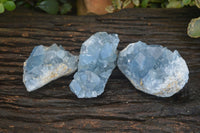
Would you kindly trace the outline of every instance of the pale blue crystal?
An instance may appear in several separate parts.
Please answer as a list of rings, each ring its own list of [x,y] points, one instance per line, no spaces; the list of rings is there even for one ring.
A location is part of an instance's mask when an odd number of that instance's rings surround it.
[[[119,53],[117,64],[122,73],[127,77],[136,88],[146,93],[162,97],[167,97],[171,96],[181,90],[188,81],[189,70],[185,61],[176,50],[173,52],[169,50],[165,47],[163,47],[159,45],[147,45],[147,44],[140,41],[139,42],[130,44],[124,49]]]
[[[37,89],[43,86],[53,80],[65,75],[69,75],[74,72],[77,68],[78,60],[78,56],[73,55],[67,51],[66,52],[62,46],[59,46],[59,47],[55,44],[51,45],[53,46],[48,47],[42,46],[44,45],[37,46],[34,48],[31,54],[24,64],[24,68],[23,81],[26,87],[29,92]]]
[[[109,34],[105,32],[98,32],[90,37],[90,38],[83,43],[81,49],[79,59],[78,67],[78,71],[74,76],[74,78],[70,84],[70,88],[72,92],[76,94],[78,98],[89,98],[96,97],[104,92],[104,89],[108,79],[112,72],[112,71],[116,66],[117,51],[117,47],[119,42],[119,39],[117,34]]]

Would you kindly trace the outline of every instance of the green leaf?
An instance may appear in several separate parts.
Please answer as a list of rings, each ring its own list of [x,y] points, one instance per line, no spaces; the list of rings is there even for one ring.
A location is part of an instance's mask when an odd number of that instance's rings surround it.
[[[24,1],[16,1],[16,5],[17,7],[21,6],[26,2]]]
[[[132,2],[135,6],[139,6],[140,5],[140,1],[138,0],[132,0]]]
[[[39,8],[46,12],[50,14],[57,14],[59,10],[59,3],[55,0],[45,0],[41,2],[40,2],[38,6]]]
[[[67,3],[65,4],[61,7],[60,12],[61,14],[65,14],[70,11],[72,7],[71,4]]]
[[[123,8],[127,7],[131,2],[131,0],[125,0],[123,3]]]
[[[191,0],[182,0],[182,3],[185,5],[189,5],[191,2]]]
[[[200,7],[200,0],[195,0],[196,5],[199,9]]]
[[[148,5],[149,0],[142,0],[141,6],[142,8],[146,8]]]
[[[181,1],[169,1],[169,2],[166,7],[167,8],[179,8],[183,7],[183,5]]]
[[[120,10],[122,6],[122,1],[120,0],[112,0],[112,5],[113,3],[114,8]]]
[[[113,13],[115,9],[114,8],[111,4],[110,6],[108,6],[104,9],[109,13]]]
[[[7,1],[8,0],[0,0],[0,3],[3,3]]]
[[[11,11],[13,11],[16,7],[15,3],[12,1],[7,1],[4,3],[3,4],[6,10]]]
[[[151,3],[150,6],[152,8],[159,8],[160,5],[156,3]]]
[[[163,3],[165,1],[163,0],[150,0],[151,3]]]
[[[4,7],[2,3],[0,3],[0,14],[4,12],[5,11]]]
[[[195,1],[192,0],[190,4],[188,5],[191,6],[195,6],[196,5]]]
[[[192,19],[188,25],[187,33],[190,37],[195,38],[196,38],[200,37],[200,17],[197,18],[193,19]]]

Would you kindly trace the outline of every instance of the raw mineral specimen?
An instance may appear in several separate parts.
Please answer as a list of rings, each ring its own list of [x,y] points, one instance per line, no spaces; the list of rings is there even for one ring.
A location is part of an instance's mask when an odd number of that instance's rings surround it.
[[[66,52],[62,46],[59,46],[59,47],[55,44],[51,45],[53,46],[48,47],[42,46],[44,45],[37,46],[34,48],[29,58],[28,58],[24,64],[24,68],[23,81],[26,87],[29,92],[37,89],[43,86],[53,80],[65,75],[69,75],[74,72],[77,68],[78,60],[78,56],[73,55],[67,51]]]
[[[122,73],[127,77],[136,88],[146,93],[154,95],[161,97],[169,97],[176,93],[184,87],[188,80],[189,71],[187,65],[185,61],[179,54],[176,50],[173,52],[162,46],[158,45],[148,45],[140,41],[139,42],[130,44],[124,49],[120,52],[118,59],[117,64]]]
[[[119,42],[119,39],[117,34],[109,34],[105,32],[97,32],[88,39],[82,45],[80,53],[78,67],[78,71],[74,76],[74,78],[70,84],[70,88],[72,92],[76,94],[78,98],[89,98],[96,97],[101,94],[103,93],[106,84],[108,79],[112,72],[112,71],[116,66],[117,51],[117,47]]]

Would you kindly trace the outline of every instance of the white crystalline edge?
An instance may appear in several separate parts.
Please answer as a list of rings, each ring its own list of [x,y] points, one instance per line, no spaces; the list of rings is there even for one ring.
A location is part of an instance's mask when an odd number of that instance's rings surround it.
[[[135,44],[138,43],[144,43],[140,41],[134,43],[130,43],[129,45],[119,52],[118,57],[117,61],[118,59],[121,57],[124,58],[122,57],[128,55],[126,54],[131,54],[133,50],[131,49],[133,49]],[[140,88],[138,84],[131,79],[131,77],[127,76],[127,75],[124,70],[121,69],[122,68],[118,66],[120,66],[120,64],[118,64],[118,60],[117,62],[117,65],[118,67],[120,70],[129,80],[136,88]]]
[[[91,36],[85,41],[84,41],[82,45],[87,46],[85,47],[89,47],[89,46],[94,44],[92,43],[96,41],[93,40],[98,40],[100,45],[104,46],[102,45],[105,45],[101,42],[101,38],[96,38],[98,37],[94,36],[100,32],[98,32],[96,33]],[[108,37],[115,39],[113,40],[119,43],[116,43],[115,42],[116,46],[120,43],[119,42],[118,34],[110,34],[106,32],[101,32],[102,35],[104,33],[108,35],[106,36],[110,36]],[[85,53],[87,53],[87,51],[82,52]]]
[[[121,51],[120,52],[120,56],[126,56],[127,54],[131,54],[132,53],[132,49],[135,49],[134,48],[134,45],[138,43],[142,44],[146,44],[144,42],[138,41],[139,42],[131,43]],[[129,51],[129,47],[130,49],[131,47],[133,48],[131,49]]]
[[[138,90],[140,90],[146,93],[162,97],[169,97],[173,95],[182,89],[184,86],[188,81],[189,77],[188,78],[189,72],[189,70],[186,63],[184,59],[180,56],[174,62],[180,67],[176,67],[173,72],[175,73],[175,76],[169,76],[165,78],[166,80],[161,84],[155,88],[154,89],[154,90],[158,90],[152,93],[152,89],[150,88],[145,88],[144,86],[142,87],[131,79],[124,70],[123,71],[117,61],[117,65],[120,70]],[[121,56],[126,56],[127,54],[131,54],[132,52],[131,48],[129,51],[129,49],[131,46],[133,50],[136,43],[144,43],[140,41],[137,41],[139,42],[129,44],[129,45],[120,52],[118,58],[124,58]],[[175,52],[179,53],[176,51],[174,51],[175,54]],[[165,69],[167,69],[166,67]]]
[[[182,89],[187,82],[189,77],[188,78],[189,71],[185,61],[181,58],[183,57],[178,57],[177,59],[172,62],[172,65],[174,62],[177,66],[177,67],[173,69],[173,75],[168,75],[165,79],[163,83],[158,85],[156,88],[152,89],[147,87],[139,88],[138,89],[147,93],[162,97],[169,97],[173,95]],[[168,69],[168,67],[164,68],[167,69]]]
[[[42,87],[50,82],[59,78],[63,76],[65,76],[69,75],[73,73],[77,70],[77,65],[73,67],[76,67],[72,69],[73,68],[68,68],[68,66],[66,64],[62,63],[63,64],[58,64],[60,65],[56,68],[47,72],[43,73],[44,74],[33,81],[37,83],[33,86],[30,86],[32,85],[26,83],[25,77],[26,75],[25,69],[22,70],[24,70],[23,77],[23,81],[26,88],[28,92],[30,92]],[[75,60],[76,60],[75,62],[79,61],[78,60],[78,56],[72,55],[75,56]],[[57,47],[59,46],[55,43],[50,46],[51,47],[56,45]],[[28,58],[24,63],[24,67],[26,66]],[[49,47],[44,46],[42,45],[45,49],[46,51]]]
[[[120,55],[118,56],[126,56],[127,54],[131,54],[132,53],[132,49],[129,50],[129,48],[133,47],[134,49],[134,45],[137,43],[132,43],[130,44],[121,51],[119,53]]]
[[[55,80],[61,77],[66,75],[70,75],[72,73],[76,71],[76,69],[71,69],[69,70],[67,65],[65,64],[60,64],[57,68],[52,70],[45,73],[37,79],[34,80],[36,84],[33,86],[29,85],[31,84],[26,84],[25,78],[25,74],[23,74],[23,81],[26,87],[28,92],[30,92],[42,87],[43,86],[54,80]]]

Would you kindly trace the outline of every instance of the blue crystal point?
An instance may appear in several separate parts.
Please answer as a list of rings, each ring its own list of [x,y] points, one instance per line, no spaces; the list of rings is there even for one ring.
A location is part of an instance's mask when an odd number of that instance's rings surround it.
[[[43,86],[51,81],[56,79],[65,75],[69,75],[74,72],[77,68],[78,60],[78,56],[75,56],[70,53],[69,52],[64,50],[62,46],[58,46],[55,44],[51,45],[53,46],[48,47],[42,46],[44,45],[37,46],[34,48],[31,54],[24,64],[24,68],[23,81],[27,89],[28,92],[33,91]]]
[[[188,78],[189,72],[188,67],[185,61],[176,50],[173,52],[167,49],[167,48],[160,45],[147,45],[147,44],[140,41],[139,42],[133,43],[130,44],[119,53],[119,55],[117,63],[118,67],[121,71],[131,82],[137,89],[149,94],[154,95],[161,97],[169,97],[181,90],[188,81],[189,76]]]
[[[110,76],[113,70],[116,66],[117,52],[117,48],[119,41],[118,35],[116,34],[109,34],[105,32],[97,32],[84,42],[82,45],[80,52],[78,67],[78,71],[74,76],[74,78],[70,84],[70,88],[73,93],[75,93],[78,98],[89,98],[96,97],[104,92],[104,89],[108,79]]]

